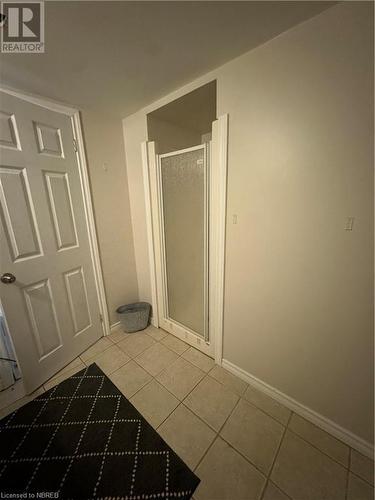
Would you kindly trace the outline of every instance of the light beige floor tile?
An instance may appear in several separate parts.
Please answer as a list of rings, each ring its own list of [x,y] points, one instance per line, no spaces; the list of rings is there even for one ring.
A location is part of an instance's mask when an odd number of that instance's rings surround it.
[[[112,341],[115,344],[129,337],[131,334],[124,332],[122,328],[120,327],[114,331],[107,337],[104,337]]]
[[[220,434],[227,441],[245,456],[266,475],[269,473],[278,448],[280,444],[285,427],[254,406],[241,399],[233,412],[225,424]]]
[[[272,481],[293,499],[300,500],[345,500],[345,495],[347,470],[343,467],[290,431],[287,431],[276,459],[271,476]]]
[[[182,357],[186,359],[191,363],[196,366],[203,371],[207,373],[214,367],[215,363],[213,359],[207,356],[196,349],[191,347],[183,353]]]
[[[111,374],[113,372],[122,366],[130,360],[129,356],[124,353],[117,345],[112,344],[112,346],[104,351],[98,355],[86,361],[86,363],[88,366],[93,363],[96,363],[101,370],[107,375]]]
[[[368,483],[351,473],[349,474],[348,493],[347,500],[374,500],[374,488]]]
[[[94,357],[96,356],[107,349],[113,346],[113,342],[111,342],[107,337],[103,337],[100,339],[83,353],[80,356],[82,360],[86,363],[89,359]]]
[[[50,380],[51,380],[54,378],[59,377],[72,370],[77,367],[82,365],[82,361],[79,356],[71,362],[53,376]]]
[[[291,411],[283,405],[264,393],[249,385],[245,392],[244,397],[245,399],[259,408],[280,422],[284,425],[286,425],[291,415]]]
[[[168,367],[155,378],[180,400],[185,398],[205,375],[206,374],[183,358],[178,358],[173,364]]]
[[[201,482],[194,494],[195,500],[258,500],[264,487],[265,477],[224,441],[218,438],[209,450],[195,471]]]
[[[149,347],[153,345],[155,342],[150,336],[145,333],[141,332],[135,332],[127,337],[127,338],[121,341],[116,345],[126,353],[126,354],[132,358],[138,355]]]
[[[129,361],[129,362],[111,374],[109,378],[127,398],[131,397],[139,390],[149,382],[152,378],[150,374],[133,361]]]
[[[169,349],[160,343],[156,343],[147,349],[145,351],[135,358],[138,364],[139,364],[153,376],[155,376],[174,362],[178,358],[177,354]]]
[[[349,459],[349,447],[326,432],[298,415],[294,414],[293,413],[289,426],[291,430],[303,438],[334,459],[341,463],[346,467],[348,467]]]
[[[61,382],[74,375],[85,368],[86,368],[86,366],[81,360],[80,363],[73,368],[69,370],[65,371],[62,374],[55,376],[44,384],[44,389],[47,391]]]
[[[278,488],[271,482],[269,481],[266,488],[265,493],[263,497],[263,500],[290,500],[290,497],[289,497]]]
[[[149,325],[144,331],[144,332],[152,337],[155,341],[159,341],[161,340],[169,334],[164,330],[160,328],[157,328],[152,325]]]
[[[217,365],[216,364],[210,372],[209,371],[209,376],[211,376],[231,390],[240,396],[243,395],[248,386],[248,384],[223,368]]]
[[[161,343],[178,354],[179,356],[189,348],[189,345],[184,342],[176,337],[172,335],[167,336],[161,340]]]
[[[352,448],[351,452],[350,469],[356,474],[368,482],[374,485],[374,461],[358,452]]]
[[[218,382],[210,377],[206,376],[187,397],[184,402],[189,408],[212,427],[216,430],[220,430],[220,429],[238,401],[238,396]]]
[[[130,401],[140,412],[149,423],[155,428],[160,425],[177,406],[180,402],[162,386],[154,380],[153,380],[132,397]]]
[[[19,399],[6,407],[0,409],[0,419],[4,418],[6,416],[19,408],[23,406],[37,397],[45,392],[45,391],[44,387],[40,387],[32,393]]]
[[[161,436],[172,448],[186,464],[193,469],[202,457],[217,434],[213,431],[187,408],[181,403],[159,428],[158,432]]]

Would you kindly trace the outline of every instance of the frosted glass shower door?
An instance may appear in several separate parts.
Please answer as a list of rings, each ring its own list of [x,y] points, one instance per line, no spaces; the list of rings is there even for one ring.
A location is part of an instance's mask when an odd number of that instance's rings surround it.
[[[208,341],[208,175],[207,148],[203,145],[159,156],[161,199],[161,223],[164,254],[164,277],[165,311],[167,319],[180,325]]]

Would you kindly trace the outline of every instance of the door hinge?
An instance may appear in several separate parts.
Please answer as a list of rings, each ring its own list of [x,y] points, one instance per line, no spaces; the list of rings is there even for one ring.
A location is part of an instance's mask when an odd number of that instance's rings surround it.
[[[77,143],[76,139],[73,138],[73,147],[75,152],[79,151],[78,150]]]
[[[99,314],[99,317],[102,324],[104,322],[102,314]]]

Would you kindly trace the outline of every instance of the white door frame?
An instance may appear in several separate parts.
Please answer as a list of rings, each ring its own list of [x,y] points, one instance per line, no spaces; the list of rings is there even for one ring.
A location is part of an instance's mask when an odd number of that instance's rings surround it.
[[[94,271],[94,275],[102,323],[103,335],[110,335],[110,329],[108,312],[102,270],[99,255],[99,250],[95,224],[88,172],[80,115],[80,111],[76,108],[71,107],[42,97],[33,95],[1,85],[0,90],[3,92],[28,102],[59,113],[69,116],[71,120],[73,136],[83,196],[85,212],[85,217],[88,231],[91,257]],[[5,316],[7,311],[4,311]]]
[[[210,339],[214,345],[214,358],[216,363],[221,365],[223,354],[224,287],[225,251],[226,207],[227,173],[228,129],[228,117],[226,113],[213,122],[212,133],[211,158],[210,209],[210,248],[209,252],[210,264],[209,292],[210,300],[209,314],[210,330]],[[156,172],[156,147],[154,142],[142,142],[142,159],[146,212],[147,233],[153,314],[152,322],[154,326],[159,327],[160,299],[158,300],[157,271],[156,261],[160,258],[160,234],[153,221],[152,205],[156,206],[156,201],[153,197],[153,190],[151,185],[153,181],[150,177],[150,172]],[[189,343],[194,344],[186,338]]]

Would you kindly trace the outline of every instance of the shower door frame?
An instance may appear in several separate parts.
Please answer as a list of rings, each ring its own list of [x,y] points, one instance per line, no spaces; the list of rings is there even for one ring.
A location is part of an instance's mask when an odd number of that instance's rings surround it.
[[[158,281],[161,283],[160,292],[164,295],[158,299],[159,307],[159,325],[174,335],[175,331],[186,339],[190,335],[194,335],[204,342],[209,343],[209,292],[208,288],[209,276],[209,196],[210,172],[209,163],[211,142],[158,155],[157,156],[157,184],[159,208],[159,219],[161,254],[161,275]],[[203,279],[204,299],[203,310],[204,308],[204,330],[203,335],[201,335],[175,319],[169,316],[169,303],[166,254],[166,237],[164,223],[164,203],[162,173],[162,159],[172,157],[199,150],[203,150],[204,172],[204,209],[203,213],[204,221],[204,228],[203,269],[204,275]]]
[[[208,195],[209,215],[208,219],[209,229],[208,270],[206,274],[208,278],[208,336],[207,340],[167,316],[166,302],[167,298],[165,285],[166,281],[164,255],[164,237],[162,215],[162,208],[160,168],[156,142],[142,142],[142,158],[145,199],[147,233],[152,303],[153,310],[152,322],[154,326],[163,328],[180,339],[214,358],[216,363],[222,365],[224,299],[225,232],[226,220],[227,155],[228,143],[228,114],[221,116],[213,122],[211,147],[209,153],[210,164],[207,170],[209,174],[209,191]],[[162,157],[205,147],[203,144],[195,147],[160,155]]]

